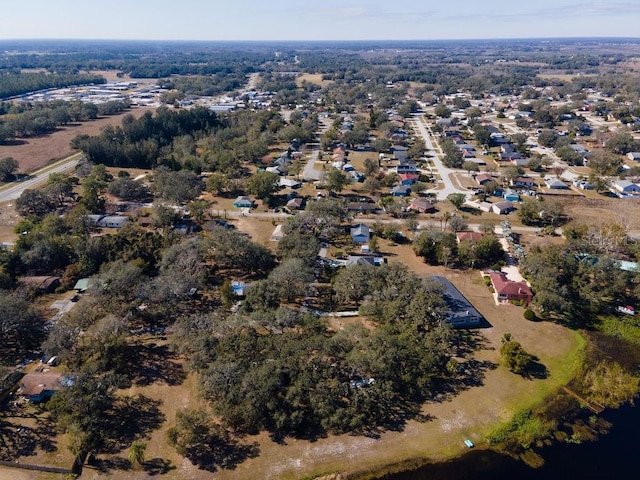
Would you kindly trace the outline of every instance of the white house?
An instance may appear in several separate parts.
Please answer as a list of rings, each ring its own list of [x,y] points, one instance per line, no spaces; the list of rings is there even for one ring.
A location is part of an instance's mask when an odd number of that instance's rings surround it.
[[[640,193],[640,185],[633,183],[628,180],[616,180],[611,183],[613,188],[617,193],[630,194],[636,194]]]

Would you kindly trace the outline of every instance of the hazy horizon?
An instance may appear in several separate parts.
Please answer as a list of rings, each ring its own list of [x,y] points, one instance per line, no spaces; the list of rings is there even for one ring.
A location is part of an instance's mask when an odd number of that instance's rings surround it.
[[[326,0],[319,4],[300,4],[299,0],[275,0],[268,4],[260,0],[248,0],[211,5],[203,0],[185,0],[178,5],[166,0],[139,0],[135,2],[115,0],[105,4],[89,4],[75,0],[35,0],[20,2],[1,0],[11,5],[3,7],[3,24],[0,40],[120,40],[179,41],[398,41],[584,38],[634,38],[638,36],[637,25],[640,20],[640,3],[630,1],[542,0],[525,4],[506,0],[456,0],[438,3],[432,1],[406,0],[399,2],[388,2],[381,0]]]

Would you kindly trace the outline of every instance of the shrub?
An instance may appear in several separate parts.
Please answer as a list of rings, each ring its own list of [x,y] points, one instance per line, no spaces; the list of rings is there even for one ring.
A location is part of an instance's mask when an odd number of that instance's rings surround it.
[[[526,309],[523,314],[524,318],[529,321],[534,321],[537,319],[535,313],[530,309]]]

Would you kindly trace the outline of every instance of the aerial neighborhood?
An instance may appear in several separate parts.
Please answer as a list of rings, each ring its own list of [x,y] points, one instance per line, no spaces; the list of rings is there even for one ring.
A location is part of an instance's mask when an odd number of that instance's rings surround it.
[[[633,401],[640,389],[637,309],[640,297],[640,44],[597,43],[588,55],[573,41],[499,43],[454,43],[446,55],[436,44],[315,45],[189,44],[98,46],[90,56],[80,44],[64,61],[53,48],[31,56],[29,46],[0,48],[0,333],[0,458],[13,469],[25,464],[80,478],[217,478],[381,478],[392,465],[449,458],[476,446],[495,448],[540,468],[546,445],[593,440],[606,430],[598,414]]]

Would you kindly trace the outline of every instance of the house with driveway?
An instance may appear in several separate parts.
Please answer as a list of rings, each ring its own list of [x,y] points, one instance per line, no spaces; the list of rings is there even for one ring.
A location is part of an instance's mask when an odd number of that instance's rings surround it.
[[[514,281],[509,279],[505,273],[501,272],[490,272],[489,276],[499,302],[504,303],[512,301],[519,302],[523,302],[526,306],[531,302],[533,295],[531,289],[525,281]]]

